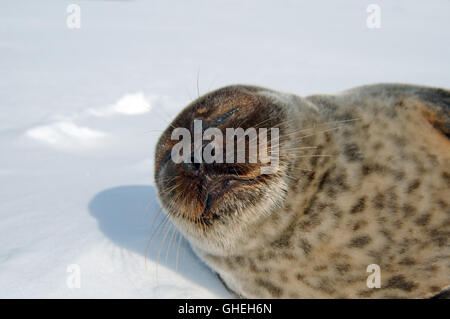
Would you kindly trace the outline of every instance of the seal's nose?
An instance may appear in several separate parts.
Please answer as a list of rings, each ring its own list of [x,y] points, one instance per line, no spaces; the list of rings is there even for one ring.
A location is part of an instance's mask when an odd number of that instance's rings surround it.
[[[190,173],[195,174],[200,170],[201,166],[201,164],[199,163],[183,163],[182,166],[184,170]]]
[[[194,159],[195,159],[195,154],[193,151],[190,156],[190,162],[187,163],[183,162],[182,167],[184,170],[192,174],[198,174],[202,168],[203,164],[204,163],[196,163]]]

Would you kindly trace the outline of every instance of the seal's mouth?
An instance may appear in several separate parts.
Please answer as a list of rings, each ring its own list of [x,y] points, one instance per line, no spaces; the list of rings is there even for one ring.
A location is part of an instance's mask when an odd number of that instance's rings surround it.
[[[244,179],[245,178],[228,178],[223,180],[215,185],[210,187],[206,186],[205,189],[207,189],[205,198],[204,203],[204,208],[200,218],[203,222],[207,224],[211,224],[216,219],[220,218],[221,214],[216,213],[214,209],[217,203],[220,207],[220,200],[222,196],[228,192],[232,191],[244,184],[249,185],[254,184],[258,182],[260,177]]]
[[[209,225],[226,215],[236,210],[236,206],[229,203],[232,202],[236,203],[236,198],[245,199],[251,186],[257,185],[265,180],[268,176],[260,175],[257,166],[249,164],[241,164],[237,165],[222,163],[215,163],[211,164],[201,163],[184,163],[176,164],[170,161],[170,152],[165,157],[158,172],[158,186],[161,193],[167,195],[177,203],[184,201],[184,205],[179,205],[178,216],[191,222]],[[242,201],[239,205],[241,209],[245,206]]]

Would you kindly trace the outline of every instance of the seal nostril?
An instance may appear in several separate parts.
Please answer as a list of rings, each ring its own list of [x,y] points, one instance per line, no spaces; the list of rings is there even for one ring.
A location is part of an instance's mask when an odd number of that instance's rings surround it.
[[[189,172],[197,172],[200,168],[201,164],[197,163],[183,163],[182,165],[183,169]]]
[[[199,163],[195,163],[194,156],[194,152],[192,152],[191,155],[190,159],[190,163],[183,163],[182,165],[183,169],[189,172],[196,172],[201,169],[201,164]]]

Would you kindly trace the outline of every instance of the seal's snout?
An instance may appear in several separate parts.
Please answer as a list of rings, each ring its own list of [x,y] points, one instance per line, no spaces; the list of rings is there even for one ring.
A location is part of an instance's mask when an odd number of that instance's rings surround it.
[[[249,207],[253,207],[265,192],[265,186],[276,181],[262,169],[272,164],[267,158],[273,147],[279,147],[278,141],[273,144],[271,128],[276,127],[285,120],[277,105],[270,98],[258,93],[262,89],[246,86],[233,86],[220,89],[199,98],[186,107],[174,120],[160,137],[157,148],[160,152],[155,152],[155,179],[161,201],[171,216],[189,224],[213,224],[213,220],[220,219],[223,224]],[[260,137],[265,136],[265,143]]]
[[[202,210],[198,212],[201,215],[199,217],[206,223],[210,223],[211,221],[220,217],[219,209],[220,205],[220,200],[229,192],[240,185],[249,184],[257,181],[258,173],[253,171],[248,165],[246,166],[224,163],[211,163],[203,162],[197,163],[192,161],[180,164],[181,173],[184,177],[183,182],[192,186],[197,185],[197,195],[203,204]]]

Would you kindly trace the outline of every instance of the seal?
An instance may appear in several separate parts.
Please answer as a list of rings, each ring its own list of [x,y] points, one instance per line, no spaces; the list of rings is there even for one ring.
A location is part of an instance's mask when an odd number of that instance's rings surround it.
[[[196,254],[217,273],[226,286],[238,296],[248,298],[426,298],[441,294],[450,284],[450,140],[450,90],[401,84],[377,84],[354,88],[335,95],[316,95],[304,97],[253,86],[239,85],[225,87],[202,96],[183,109],[159,138],[155,154],[155,178],[159,199],[169,218],[189,241]],[[173,162],[171,150],[177,142],[171,136],[175,128],[184,128],[193,133],[193,120],[203,120],[204,128],[213,127],[223,131],[227,128],[279,128],[279,139],[275,146],[272,141],[266,145],[268,152],[275,147],[279,147],[279,162],[275,173],[261,174],[262,162],[228,163]]]

